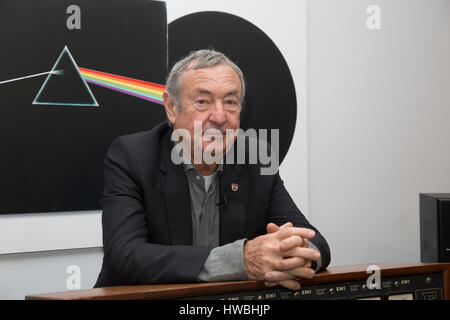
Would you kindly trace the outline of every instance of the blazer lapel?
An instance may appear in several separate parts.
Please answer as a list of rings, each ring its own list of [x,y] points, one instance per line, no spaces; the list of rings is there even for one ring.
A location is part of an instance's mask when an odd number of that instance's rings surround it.
[[[171,146],[173,146],[170,140],[170,134],[163,138],[161,152],[161,162],[160,169],[164,174],[162,184],[169,230],[171,239],[173,245],[192,245],[192,240],[193,236],[192,231],[191,202],[189,192],[189,188],[186,175],[182,164],[176,166],[171,159]]]

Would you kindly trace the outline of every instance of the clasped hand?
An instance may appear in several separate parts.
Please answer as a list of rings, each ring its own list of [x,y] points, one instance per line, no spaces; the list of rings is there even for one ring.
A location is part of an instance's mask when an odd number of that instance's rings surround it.
[[[267,224],[267,234],[255,238],[246,242],[244,246],[244,261],[247,272],[250,279],[265,280],[266,286],[272,286],[279,285],[292,290],[297,290],[301,287],[298,281],[299,278],[312,278],[316,272],[310,268],[312,260],[316,260],[320,258],[320,252],[309,247],[308,239],[315,237],[315,232],[310,229],[293,227],[292,223],[289,222],[280,227],[272,223]]]

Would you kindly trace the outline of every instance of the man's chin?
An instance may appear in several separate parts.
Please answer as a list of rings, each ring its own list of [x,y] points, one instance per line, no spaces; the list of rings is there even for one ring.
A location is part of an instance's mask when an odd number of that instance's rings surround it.
[[[219,152],[223,152],[226,148],[225,142],[217,143],[209,141],[203,141],[202,146],[202,152],[205,153],[211,153],[211,151]]]

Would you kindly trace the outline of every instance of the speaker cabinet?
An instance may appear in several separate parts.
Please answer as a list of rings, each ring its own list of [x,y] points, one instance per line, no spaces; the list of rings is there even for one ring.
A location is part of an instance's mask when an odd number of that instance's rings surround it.
[[[421,249],[421,262],[450,262],[450,193],[446,194],[428,193],[430,194],[420,194],[420,227]]]

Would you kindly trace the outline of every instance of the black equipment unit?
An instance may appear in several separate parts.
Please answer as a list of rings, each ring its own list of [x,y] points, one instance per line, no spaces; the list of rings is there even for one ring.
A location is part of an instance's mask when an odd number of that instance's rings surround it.
[[[450,262],[450,193],[445,194],[431,193],[427,194],[420,194],[420,229],[421,251],[421,262]]]

